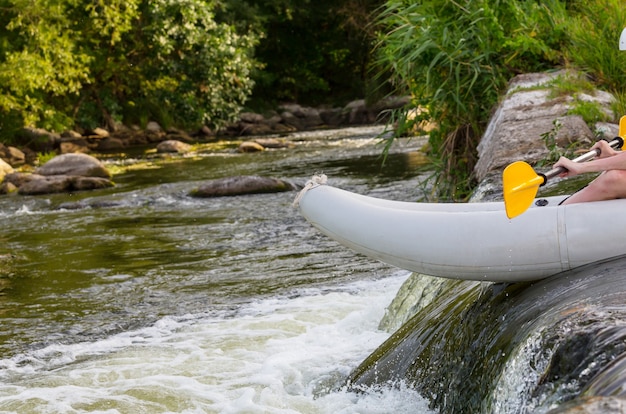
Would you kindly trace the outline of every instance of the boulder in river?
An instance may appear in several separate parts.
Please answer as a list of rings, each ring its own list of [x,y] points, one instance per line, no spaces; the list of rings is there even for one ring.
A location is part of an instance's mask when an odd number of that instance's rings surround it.
[[[70,154],[63,154],[54,158],[32,173],[9,173],[4,178],[0,193],[7,193],[15,191],[23,195],[36,195],[65,192],[83,191],[111,187],[115,184],[110,179],[110,173],[100,161],[93,157],[82,153],[74,153]]]
[[[37,174],[45,176],[64,175],[80,176],[85,177],[95,177],[110,178],[111,175],[104,165],[97,159],[89,155],[81,153],[69,153],[56,156],[35,171]]]
[[[24,195],[37,195],[55,193],[82,191],[111,187],[113,184],[109,179],[100,177],[89,177],[62,175],[48,176],[39,176],[35,174],[35,177],[19,187],[18,193]]]
[[[10,165],[2,159],[0,157],[0,181],[1,183],[5,176],[6,175],[14,172],[14,170],[11,165]]]
[[[192,148],[189,144],[182,142],[178,140],[167,140],[163,141],[157,145],[157,152],[162,153],[178,153],[182,154],[190,152]]]
[[[248,194],[271,193],[290,191],[298,189],[293,184],[279,179],[257,176],[236,176],[208,181],[190,192],[190,196],[197,197],[209,197],[232,196]]]

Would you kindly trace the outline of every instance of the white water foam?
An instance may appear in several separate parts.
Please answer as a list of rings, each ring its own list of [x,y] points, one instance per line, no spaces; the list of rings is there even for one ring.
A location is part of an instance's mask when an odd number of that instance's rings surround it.
[[[406,388],[382,389],[361,394],[345,390],[335,391],[335,386],[389,335],[376,328],[385,310],[406,277],[406,272],[385,279],[355,283],[330,292],[308,290],[297,297],[266,300],[248,306],[235,317],[216,317],[193,315],[183,318],[165,318],[148,328],[116,335],[105,340],[71,345],[53,345],[34,353],[0,361],[0,412],[65,413],[93,412],[108,413],[144,412],[175,413],[427,413],[427,402],[414,391]]]
[[[544,342],[544,331],[539,329],[534,331],[524,341],[519,344],[507,361],[496,386],[493,390],[491,398],[491,408],[494,412],[511,413],[522,413],[531,412],[537,414],[543,413],[552,408],[544,408],[538,407],[542,401],[543,397],[533,397],[532,393],[537,384],[541,383],[541,377],[547,370],[554,350],[547,348]]]

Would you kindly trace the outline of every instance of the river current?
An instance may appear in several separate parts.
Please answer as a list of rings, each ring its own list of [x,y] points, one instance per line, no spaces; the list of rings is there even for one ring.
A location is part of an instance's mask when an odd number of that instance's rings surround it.
[[[191,155],[159,157],[149,153],[102,156],[114,174],[115,187],[97,191],[32,197],[13,195],[0,198],[0,413],[343,413],[380,414],[401,413],[503,414],[626,413],[626,256],[587,265],[537,282],[509,284],[449,280],[411,274],[350,251],[316,231],[291,205],[297,192],[200,199],[189,197],[189,192],[208,180],[239,175],[258,175],[288,180],[301,186],[314,174],[325,173],[331,185],[361,194],[405,201],[427,201],[429,168],[419,150],[424,142],[418,138],[397,140],[382,167],[381,126],[291,134],[286,138],[293,146],[250,154],[238,154],[236,140],[201,146]]]
[[[386,308],[410,274],[356,254],[317,233],[291,206],[296,192],[202,199],[190,198],[188,192],[206,180],[237,175],[259,175],[285,179],[301,185],[314,173],[325,172],[332,184],[352,191],[386,198],[418,201],[424,197],[422,160],[415,151],[423,143],[416,139],[399,141],[381,168],[380,126],[295,134],[288,138],[295,147],[248,154],[234,152],[237,142],[228,143],[218,149],[201,151],[191,156],[160,159],[132,156],[108,158],[106,162],[114,171],[115,188],[91,192],[32,197],[3,196],[0,202],[0,412],[35,413],[374,413],[428,412],[428,402],[409,387],[381,387],[358,393],[341,386],[351,371],[391,335],[378,327]]]

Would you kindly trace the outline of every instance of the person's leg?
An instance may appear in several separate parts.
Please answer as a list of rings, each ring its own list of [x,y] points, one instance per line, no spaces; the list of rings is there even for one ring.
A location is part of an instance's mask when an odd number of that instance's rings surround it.
[[[600,175],[587,186],[566,199],[562,204],[570,204],[583,202],[609,200],[611,199],[626,198],[626,170],[611,170],[605,172]]]

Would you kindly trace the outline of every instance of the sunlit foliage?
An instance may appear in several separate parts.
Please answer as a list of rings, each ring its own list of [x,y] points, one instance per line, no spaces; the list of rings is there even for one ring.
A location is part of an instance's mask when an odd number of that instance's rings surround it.
[[[214,21],[216,2],[196,0],[119,0],[105,1],[71,0],[0,0],[0,127],[0,139],[8,139],[23,126],[41,127],[59,131],[77,124],[84,127],[106,126],[113,129],[118,122],[141,124],[155,119],[164,125],[195,126],[203,124],[214,126],[233,118],[250,95],[253,85],[250,74],[256,63],[251,55],[258,40],[255,35],[237,32],[233,26]]]

